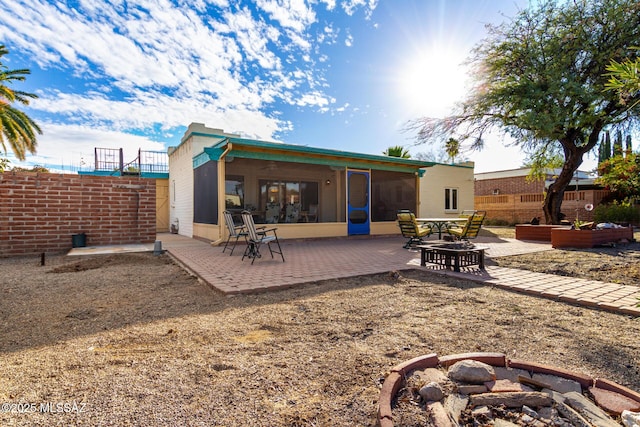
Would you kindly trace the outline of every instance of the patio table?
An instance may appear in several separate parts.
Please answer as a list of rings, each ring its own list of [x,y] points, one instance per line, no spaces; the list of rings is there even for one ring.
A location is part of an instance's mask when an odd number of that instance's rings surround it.
[[[461,217],[459,218],[451,217],[449,218],[416,218],[416,221],[421,223],[430,225],[434,228],[438,230],[438,239],[441,240],[442,238],[442,232],[443,228],[446,228],[446,225],[451,222],[467,222],[468,218]]]

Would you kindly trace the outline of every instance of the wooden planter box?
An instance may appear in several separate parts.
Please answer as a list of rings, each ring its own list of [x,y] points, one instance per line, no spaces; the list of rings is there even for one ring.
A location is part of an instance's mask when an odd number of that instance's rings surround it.
[[[567,229],[570,227],[568,226],[556,225],[542,225],[520,224],[516,224],[515,236],[517,240],[523,240],[540,241],[551,242],[551,230],[556,228]]]
[[[633,240],[633,227],[625,227],[623,228],[580,230],[576,230],[556,228],[552,229],[551,234],[551,243],[553,248],[591,248],[603,244],[618,242],[624,240],[629,241]]]

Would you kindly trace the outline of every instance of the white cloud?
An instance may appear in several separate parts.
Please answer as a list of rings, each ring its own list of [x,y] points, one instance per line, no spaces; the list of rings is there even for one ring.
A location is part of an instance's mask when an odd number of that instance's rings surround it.
[[[259,0],[255,3],[258,7],[267,12],[270,18],[278,22],[282,27],[296,31],[298,33],[304,32],[316,19],[316,14],[311,8],[307,6],[305,0]]]
[[[353,0],[342,2],[337,9],[335,0],[312,2],[301,0],[257,0],[254,8],[226,0],[141,0],[137,2],[110,2],[106,0],[84,0],[72,4],[39,0],[1,0],[0,5],[0,40],[17,47],[45,72],[67,73],[68,77],[37,90],[40,97],[32,102],[30,109],[43,129],[37,156],[29,159],[32,164],[56,159],[65,149],[69,153],[91,153],[94,147],[106,144],[129,144],[163,146],[147,138],[131,135],[153,129],[168,132],[197,121],[232,131],[252,131],[252,136],[270,140],[275,134],[292,129],[292,122],[280,119],[274,106],[281,104],[298,107],[309,107],[325,112],[336,103],[336,99],[325,93],[324,67],[328,66],[329,55],[318,46],[335,44],[342,28],[329,20],[319,21],[314,7],[323,7],[328,11],[343,10],[351,16],[359,7],[369,16],[377,1]],[[80,162],[74,158],[65,162]],[[348,44],[353,38],[347,35]]]

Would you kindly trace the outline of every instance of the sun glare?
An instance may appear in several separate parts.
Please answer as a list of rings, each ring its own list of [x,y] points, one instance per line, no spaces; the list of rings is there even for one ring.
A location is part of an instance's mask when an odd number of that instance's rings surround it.
[[[450,112],[455,103],[462,100],[465,94],[467,74],[463,62],[465,58],[465,54],[439,49],[433,49],[418,55],[409,57],[399,71],[398,92],[401,101],[411,115],[416,116],[442,117]]]

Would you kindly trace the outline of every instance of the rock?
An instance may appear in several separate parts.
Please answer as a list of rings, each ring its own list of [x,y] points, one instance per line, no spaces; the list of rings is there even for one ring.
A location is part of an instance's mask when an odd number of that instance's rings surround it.
[[[498,379],[498,380],[484,383],[489,392],[513,392],[534,391],[534,390],[520,383],[515,383],[510,380],[506,379]]]
[[[443,406],[440,402],[433,402],[426,405],[426,409],[429,415],[429,419],[432,425],[440,427],[454,427],[453,423],[447,414]]]
[[[518,427],[518,425],[506,420],[498,418],[494,420],[494,426],[497,427]]]
[[[496,375],[496,379],[500,380],[501,379],[507,379],[513,382],[519,382],[518,378],[521,376],[527,378],[531,378],[529,372],[523,369],[518,369],[502,367],[493,367]]]
[[[475,408],[471,411],[472,415],[475,419],[479,417],[485,419],[483,420],[488,420],[492,419],[492,413],[491,409],[487,406],[483,406]]]
[[[447,375],[439,369],[435,368],[429,368],[413,373],[418,376],[423,383],[426,384],[432,382],[443,383],[448,381]]]
[[[622,424],[626,427],[640,427],[640,412],[632,412],[626,410],[622,412],[621,416]]]
[[[476,384],[482,384],[486,382],[495,380],[496,378],[495,372],[492,366],[485,363],[473,360],[464,360],[457,362],[450,367],[448,371],[448,377],[453,380],[465,383]]]
[[[470,395],[470,402],[472,406],[478,406],[487,405],[492,406],[503,405],[512,408],[518,408],[524,405],[536,407],[541,406],[548,406],[552,404],[553,399],[545,393],[537,392],[506,392],[502,393],[489,393],[474,395]]]
[[[537,374],[537,373],[532,376],[532,380],[537,382],[546,384],[548,386],[545,388],[549,388],[560,393],[575,392],[581,393],[582,389],[581,385],[576,381],[568,379],[553,375],[545,374]]]
[[[594,387],[590,387],[589,391],[597,404],[599,406],[606,411],[614,415],[620,415],[624,410],[634,412],[640,411],[640,403],[639,403],[632,399],[615,392]]]
[[[539,414],[534,410],[526,405],[523,405],[522,409],[522,413],[526,415],[530,416],[534,418],[539,418]]]
[[[588,421],[583,418],[579,413],[564,403],[556,401],[556,408],[559,414],[563,417],[570,421],[571,425],[577,427],[591,427]]]
[[[424,401],[439,401],[443,399],[445,395],[443,390],[441,386],[436,382],[431,382],[423,386],[419,391],[420,395]]]
[[[572,391],[573,392],[563,393],[567,405],[574,409],[579,413],[595,427],[619,427],[619,424],[601,409],[580,393]]]
[[[486,386],[484,385],[459,385],[457,388],[459,393],[466,395],[486,393],[488,390]]]
[[[449,394],[446,398],[444,403],[444,407],[451,419],[455,420],[459,420],[462,413],[467,406],[469,401],[468,397],[457,394]]]

